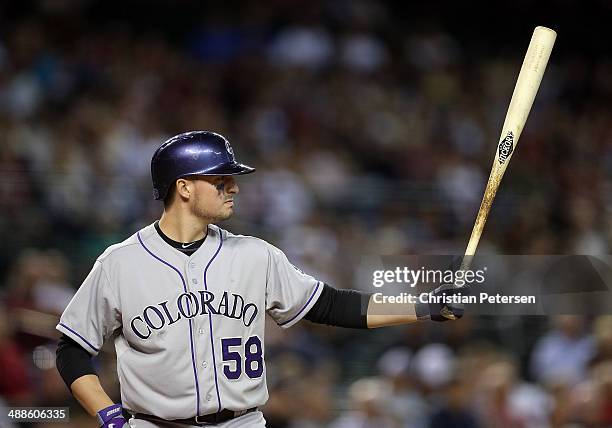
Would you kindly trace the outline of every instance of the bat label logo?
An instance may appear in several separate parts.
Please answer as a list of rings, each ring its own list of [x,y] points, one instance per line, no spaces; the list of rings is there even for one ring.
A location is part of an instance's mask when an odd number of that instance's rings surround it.
[[[498,152],[499,156],[498,159],[500,164],[504,164],[506,160],[510,157],[513,151],[514,145],[514,134],[510,131],[504,139],[500,142]]]

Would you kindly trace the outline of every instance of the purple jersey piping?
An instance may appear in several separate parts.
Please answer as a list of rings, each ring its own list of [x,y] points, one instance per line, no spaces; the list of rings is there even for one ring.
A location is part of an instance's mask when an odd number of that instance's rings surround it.
[[[208,311],[209,322],[210,330],[210,336],[211,346],[213,361],[213,365],[215,381],[216,391],[218,402],[218,412],[222,411],[221,410],[221,404],[217,372],[215,352],[213,333],[213,329],[211,311]],[[204,270],[204,283],[205,291],[208,291],[207,282],[207,272],[211,264],[218,254],[219,253],[223,243],[223,238],[222,233],[219,233],[219,247],[206,266]]]
[[[197,402],[196,411],[196,415],[200,415],[200,400],[199,385],[195,361],[193,338],[192,324],[192,320],[189,318],[190,342],[192,363],[194,374],[195,381]],[[178,269],[169,263],[165,261],[151,252],[144,244],[140,236],[139,232],[136,234],[141,245],[150,255],[156,259],[174,270],[178,274],[181,279],[183,286],[184,291],[186,294],[187,290],[185,279]]]
[[[308,306],[315,295],[320,286],[320,282],[318,281],[316,286],[315,289],[306,303],[300,310],[297,314],[290,319],[284,322],[279,324],[281,326],[285,325],[291,322],[299,316]]]
[[[85,343],[94,350],[94,351],[99,352],[99,349],[95,347],[82,336],[77,332],[63,323],[59,323],[59,325],[60,325],[76,335],[77,336]]]

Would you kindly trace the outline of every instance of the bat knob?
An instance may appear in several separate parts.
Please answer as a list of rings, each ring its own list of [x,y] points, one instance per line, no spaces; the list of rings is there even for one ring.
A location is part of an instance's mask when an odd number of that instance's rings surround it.
[[[457,318],[455,314],[447,307],[445,305],[440,311],[440,315],[450,320],[456,320]]]

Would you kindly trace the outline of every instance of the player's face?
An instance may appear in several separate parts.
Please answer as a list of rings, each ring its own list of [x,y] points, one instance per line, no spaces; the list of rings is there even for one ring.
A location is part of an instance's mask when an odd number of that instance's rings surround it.
[[[208,219],[212,222],[222,221],[230,218],[233,213],[234,201],[233,202],[234,195],[239,192],[239,188],[233,176],[202,176],[194,180],[195,189],[195,193],[192,205],[192,213],[198,217]]]

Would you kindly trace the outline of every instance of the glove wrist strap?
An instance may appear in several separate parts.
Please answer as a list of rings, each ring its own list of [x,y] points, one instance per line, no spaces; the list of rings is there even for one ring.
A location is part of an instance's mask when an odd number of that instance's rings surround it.
[[[428,303],[422,303],[420,302],[415,304],[415,313],[418,320],[427,320],[431,319],[431,314],[430,310],[429,305]]]
[[[104,426],[107,423],[114,418],[122,416],[122,408],[121,404],[114,404],[101,410],[97,414],[97,420],[100,427]]]

